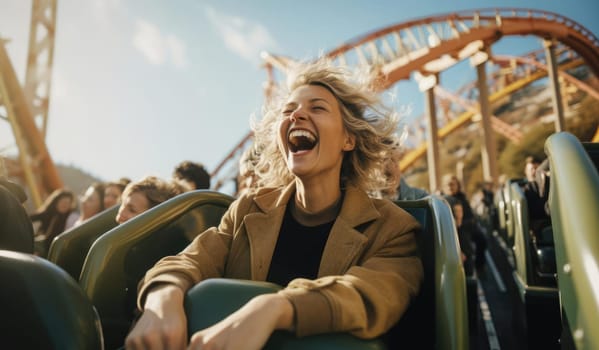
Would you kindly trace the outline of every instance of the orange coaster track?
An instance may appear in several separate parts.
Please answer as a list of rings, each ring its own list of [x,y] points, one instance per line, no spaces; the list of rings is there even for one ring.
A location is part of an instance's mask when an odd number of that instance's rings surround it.
[[[449,68],[460,61],[482,52],[488,52],[491,45],[504,36],[534,35],[544,39],[555,40],[571,48],[594,73],[599,77],[599,39],[587,29],[573,20],[555,13],[537,10],[516,8],[505,8],[501,9],[483,9],[458,12],[416,19],[387,27],[354,39],[330,51],[325,55],[340,65],[359,67],[370,72],[372,86],[379,90],[385,90],[401,79],[409,79],[412,72],[418,72],[423,76],[437,74]],[[274,72],[275,68],[285,74],[295,61],[288,57],[264,53],[263,57],[269,78],[266,93],[277,87]],[[521,79],[490,95],[490,101],[504,94],[508,94],[547,74],[539,70],[530,74],[525,80]],[[471,110],[454,120],[438,131],[440,137],[469,121],[475,113]],[[402,165],[404,169],[425,152],[427,146],[421,145],[414,152]],[[512,133],[501,124],[500,129]],[[224,158],[223,163],[230,159]]]

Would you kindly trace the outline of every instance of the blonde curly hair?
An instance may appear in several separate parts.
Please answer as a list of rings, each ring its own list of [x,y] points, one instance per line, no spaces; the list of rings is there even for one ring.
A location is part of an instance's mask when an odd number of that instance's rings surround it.
[[[344,155],[341,172],[341,187],[350,184],[369,192],[378,190],[386,186],[384,171],[385,160],[392,150],[392,140],[397,138],[396,132],[398,123],[397,113],[383,105],[379,97],[364,80],[360,80],[358,76],[353,75],[346,69],[335,66],[324,58],[315,62],[298,64],[288,75],[287,87],[263,109],[263,118],[253,125],[256,148],[262,150],[254,171],[259,177],[258,186],[274,187],[285,186],[295,179],[287,167],[284,156],[278,146],[278,125],[283,115],[282,109],[290,94],[299,87],[305,85],[319,85],[325,87],[336,97],[341,111],[344,128],[355,137],[355,148]]]

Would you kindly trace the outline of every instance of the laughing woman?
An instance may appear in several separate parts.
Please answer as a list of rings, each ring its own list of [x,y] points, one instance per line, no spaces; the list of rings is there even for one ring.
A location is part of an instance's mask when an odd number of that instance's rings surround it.
[[[219,323],[190,335],[189,348],[260,349],[275,329],[289,330],[299,336],[335,332],[348,332],[360,338],[372,338],[381,335],[397,322],[419,289],[423,272],[416,250],[415,233],[419,227],[415,219],[388,200],[372,199],[366,193],[379,189],[389,145],[380,141],[393,136],[397,120],[379,106],[376,96],[363,85],[356,83],[343,71],[322,61],[299,67],[289,80],[288,93],[268,110],[255,130],[257,148],[262,150],[261,158],[254,170],[259,176],[260,189],[242,196],[233,203],[219,225],[200,234],[181,254],[161,260],[146,275],[139,291],[138,304],[143,314],[125,341],[127,349],[178,349],[187,347],[186,320],[183,305],[185,291],[206,278],[221,277],[274,282],[285,287],[280,292],[257,296]]]

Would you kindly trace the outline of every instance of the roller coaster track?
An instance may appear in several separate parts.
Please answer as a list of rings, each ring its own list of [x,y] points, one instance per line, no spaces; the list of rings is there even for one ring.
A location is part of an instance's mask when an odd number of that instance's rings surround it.
[[[510,84],[492,92],[489,97],[489,102],[493,103],[538,80],[547,76],[547,72],[543,64],[538,63],[537,51],[527,54],[525,58],[508,56],[491,56],[492,60],[501,67],[513,63],[518,64],[511,68],[509,74],[494,71],[490,74],[496,77],[500,74],[510,75]],[[466,111],[451,119],[437,131],[440,140],[466,125],[473,122],[478,113],[477,102],[469,101],[460,96],[475,88],[475,82],[465,85],[453,93],[439,86],[435,86],[435,95],[442,100],[448,100],[457,104]],[[210,176],[216,177],[229,161],[238,159],[243,149],[249,145],[252,138],[252,133],[248,133],[227,155],[218,165]],[[523,135],[518,129],[493,116],[491,120],[494,130],[515,143],[519,143]],[[411,167],[415,162],[426,154],[427,142],[421,141],[418,146],[406,152],[400,163],[400,167],[403,172]],[[570,60],[561,65],[559,73],[572,78],[573,83],[579,87],[585,86],[595,92],[592,88],[563,71],[583,65],[583,60],[571,54],[569,50],[560,51]],[[213,189],[217,190],[224,184],[225,180],[216,181]],[[599,130],[596,136],[599,137]],[[224,177],[232,175],[228,174]]]
[[[355,66],[367,66],[372,73],[373,85],[382,91],[401,79],[409,79],[412,72],[419,71],[424,75],[438,73],[448,68],[459,61],[485,49],[504,36],[525,35],[534,35],[547,39],[554,39],[570,47],[582,57],[596,75],[599,76],[599,39],[583,26],[568,18],[552,12],[516,8],[484,9],[446,14],[422,18],[394,25],[359,37],[332,50],[325,55],[342,65]],[[294,60],[265,53],[263,57],[268,65],[286,71]]]
[[[581,57],[578,64],[587,64],[595,75],[599,77],[599,39],[590,31],[575,21],[556,13],[531,9],[511,8],[483,9],[458,12],[421,18],[386,27],[349,41],[324,55],[340,65],[359,68],[370,72],[371,85],[377,90],[385,90],[398,81],[410,78],[411,72],[418,72],[422,75],[438,74],[462,60],[475,55],[480,52],[487,52],[493,43],[506,36],[534,35],[544,39],[554,40],[569,47]],[[297,62],[291,58],[264,52],[262,56],[268,76],[266,95],[278,86],[273,71],[277,69],[285,74]],[[539,78],[547,73],[538,71],[490,95],[490,100],[495,101],[501,96],[505,96]],[[468,111],[439,130],[439,136],[442,137],[469,121],[476,114],[472,111]],[[421,145],[403,160],[404,168],[410,164],[427,150]]]
[[[590,31],[579,24],[559,14],[543,11],[524,9],[485,9],[428,17],[406,22],[365,35],[340,46],[325,55],[343,65],[369,66],[375,88],[386,89],[397,81],[409,78],[412,71],[418,71],[424,75],[437,73],[489,46],[503,36],[514,35],[536,35],[543,38],[552,38],[570,47],[583,58],[586,64],[599,76],[599,40]],[[532,74],[491,95],[490,102],[495,101],[546,75],[546,71]],[[439,130],[439,138],[443,137],[465,124],[475,115],[475,111],[471,109]],[[267,63],[285,72],[294,61],[287,58],[270,55],[263,55]],[[426,152],[426,144],[422,144],[405,156],[401,164],[403,171]],[[494,117],[495,130],[499,127]],[[597,93],[591,88],[584,91]]]

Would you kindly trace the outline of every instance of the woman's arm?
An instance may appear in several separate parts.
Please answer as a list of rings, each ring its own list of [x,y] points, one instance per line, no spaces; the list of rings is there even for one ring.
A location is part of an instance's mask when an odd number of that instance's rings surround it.
[[[137,303],[139,309],[143,311],[144,300],[148,291],[156,284],[174,284],[185,292],[194,285],[207,278],[222,277],[234,233],[240,220],[247,211],[251,200],[245,198],[234,201],[222,218],[218,228],[210,228],[199,235],[180,253],[175,256],[168,256],[157,262],[145,275],[140,284]]]
[[[293,330],[294,322],[294,310],[290,300],[279,294],[263,294],[252,299],[238,310],[213,326],[197,332],[191,338],[189,349],[201,349],[206,348],[213,349],[234,350],[238,349],[257,350],[264,346],[274,330]]]
[[[173,285],[167,284],[157,285],[148,292],[144,305],[144,311],[141,317],[127,337],[125,343],[127,349],[184,349],[187,345],[187,322],[185,312],[183,306],[184,292],[179,288]]]
[[[184,349],[187,345],[187,322],[184,307],[184,297],[187,290],[203,279],[211,277],[220,277],[229,249],[239,204],[234,202],[223,217],[218,229],[212,228],[199,235],[180,255],[163,258],[151,269],[147,272],[140,284],[138,296],[138,308],[142,311],[142,315],[126,339],[126,349]]]

